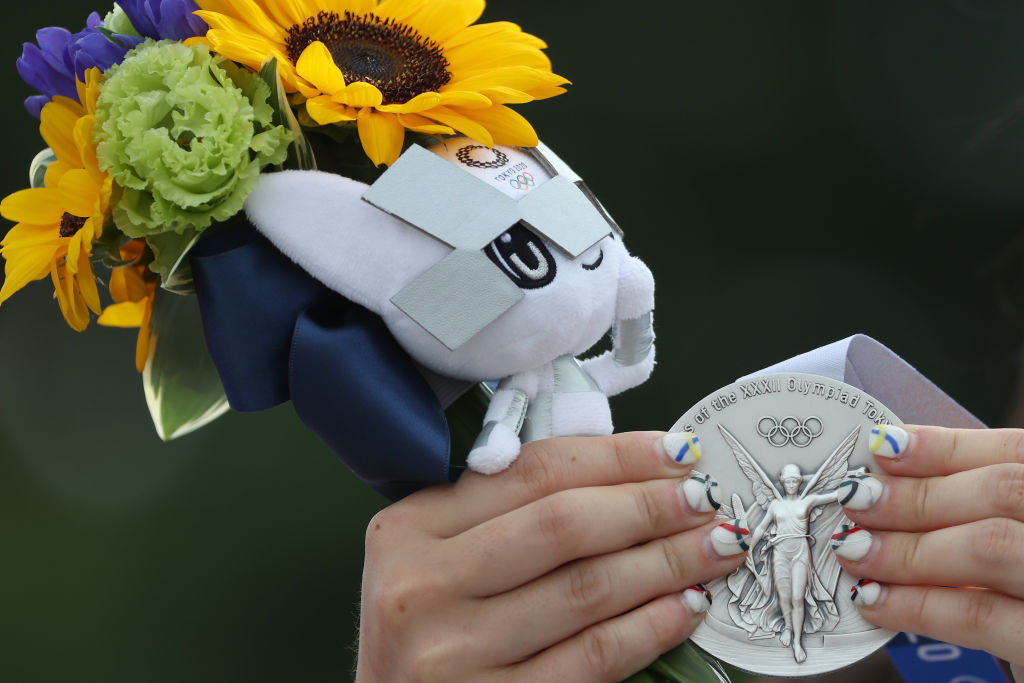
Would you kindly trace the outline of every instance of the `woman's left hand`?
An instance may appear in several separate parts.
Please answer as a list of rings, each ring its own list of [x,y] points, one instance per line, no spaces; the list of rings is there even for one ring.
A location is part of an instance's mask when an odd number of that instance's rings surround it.
[[[883,472],[860,481],[845,505],[848,516],[860,529],[837,534],[833,545],[845,570],[863,579],[852,595],[864,618],[881,627],[918,634],[970,648],[986,650],[1016,665],[1024,663],[1024,430],[962,430],[914,426],[886,427],[872,437],[871,447]]]

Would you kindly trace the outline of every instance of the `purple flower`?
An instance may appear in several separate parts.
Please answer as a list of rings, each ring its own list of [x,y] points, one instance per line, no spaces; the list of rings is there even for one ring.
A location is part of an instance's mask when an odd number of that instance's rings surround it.
[[[156,39],[167,39],[180,41],[197,36],[205,35],[208,28],[205,22],[192,13],[199,8],[194,0],[117,0],[117,4],[121,7],[139,34],[145,37]]]
[[[40,29],[36,35],[38,45],[31,43],[24,43],[22,57],[17,60],[17,70],[25,82],[41,94],[26,98],[25,105],[30,114],[38,118],[44,105],[57,95],[77,100],[76,78],[83,81],[86,69],[94,67],[104,70],[121,61],[128,50],[140,43],[141,39],[129,36],[115,35],[108,39],[99,29],[103,22],[96,12],[89,15],[86,28],[74,34],[62,28],[52,27]]]

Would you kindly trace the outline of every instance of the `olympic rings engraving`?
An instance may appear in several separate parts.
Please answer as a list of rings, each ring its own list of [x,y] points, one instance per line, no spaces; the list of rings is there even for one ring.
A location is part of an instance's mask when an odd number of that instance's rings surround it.
[[[780,420],[770,416],[764,416],[757,422],[757,431],[759,435],[767,439],[772,446],[780,448],[790,444],[799,448],[805,448],[823,433],[823,425],[820,418],[813,416],[807,418],[802,421],[793,416],[788,416]]]
[[[509,180],[510,185],[516,189],[520,190],[524,190],[531,187],[535,187],[536,183],[535,178],[531,173],[524,173],[518,176],[514,179]]]
[[[470,145],[460,148],[456,154],[458,161],[467,166],[472,168],[487,169],[496,169],[501,168],[508,164],[509,158],[505,153],[498,149],[489,149],[495,155],[491,161],[478,161],[472,157],[473,150],[482,149],[488,149],[482,145]]]

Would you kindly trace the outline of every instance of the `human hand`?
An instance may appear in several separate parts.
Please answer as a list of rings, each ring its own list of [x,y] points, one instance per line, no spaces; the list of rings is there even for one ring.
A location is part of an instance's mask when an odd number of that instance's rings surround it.
[[[1024,487],[1024,430],[959,430],[934,427],[890,426],[873,431],[871,447],[884,474],[853,478],[857,483],[845,504],[848,516],[858,527],[836,535],[833,545],[844,569],[863,579],[853,595],[863,617],[878,626],[927,636],[971,648],[986,650],[1016,665],[1024,664]]]
[[[491,477],[468,472],[455,485],[426,489],[378,513],[367,528],[357,681],[614,681],[629,676],[686,639],[698,624],[707,605],[703,593],[687,588],[731,572],[744,560],[740,548],[715,530],[709,484],[688,478],[697,446],[681,434],[635,433],[603,437],[550,439],[525,445],[518,460],[506,471]]]

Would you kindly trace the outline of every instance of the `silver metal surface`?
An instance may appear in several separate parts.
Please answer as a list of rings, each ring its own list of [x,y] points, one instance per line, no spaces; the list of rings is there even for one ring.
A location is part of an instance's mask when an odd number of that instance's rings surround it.
[[[876,399],[849,384],[814,375],[790,373],[760,376],[727,386],[706,397],[680,418],[670,431],[692,431],[699,437],[704,455],[696,468],[718,479],[723,502],[720,517],[745,519],[751,547],[746,563],[731,575],[706,584],[713,596],[713,605],[691,639],[712,654],[741,669],[768,676],[802,676],[819,674],[845,667],[871,654],[896,634],[863,621],[848,596],[857,579],[840,568],[830,547],[830,537],[841,523],[850,523],[836,499],[836,489],[846,476],[875,463],[867,447],[871,428],[877,424],[901,424],[900,420]]]

